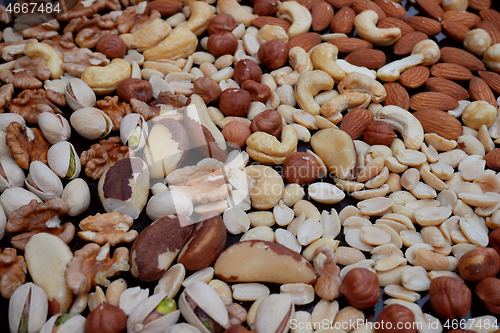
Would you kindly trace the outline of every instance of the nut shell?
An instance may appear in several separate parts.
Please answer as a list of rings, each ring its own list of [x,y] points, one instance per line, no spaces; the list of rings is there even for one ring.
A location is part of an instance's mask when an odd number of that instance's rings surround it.
[[[208,39],[207,46],[208,50],[213,56],[217,58],[227,54],[233,54],[236,52],[238,45],[238,41],[235,35],[231,32],[225,32],[217,34],[212,34]]]
[[[247,80],[252,80],[257,82],[261,82],[262,72],[261,68],[252,60],[250,59],[242,59],[235,64],[234,69],[234,80],[240,85]]]
[[[219,101],[219,108],[222,113],[226,116],[235,116],[242,117],[246,116],[249,107],[251,103],[251,96],[249,92],[245,90],[236,88],[228,88],[222,92]]]
[[[209,35],[220,34],[226,32],[230,32],[234,30],[237,26],[237,24],[235,20],[232,15],[226,14],[218,14],[220,15],[215,15],[210,21],[207,28],[207,31]]]
[[[487,277],[480,281],[476,287],[475,291],[476,295],[480,298],[486,308],[491,314],[496,315],[500,315],[500,279],[492,277]]]
[[[430,286],[429,293],[431,304],[436,313],[442,317],[448,319],[454,319],[464,317],[470,310],[472,300],[471,297],[471,293],[468,287],[460,280],[454,277],[443,276],[433,279]]]
[[[119,83],[117,89],[117,94],[120,99],[127,103],[133,98],[146,103],[150,102],[153,96],[153,89],[151,85],[148,81],[140,79],[134,78],[126,78]]]
[[[207,104],[215,102],[221,97],[222,91],[220,87],[217,82],[207,77],[199,77],[193,82],[194,86],[193,93],[199,95],[203,100]]]
[[[287,43],[279,39],[275,39],[266,42],[260,46],[258,53],[258,58],[268,69],[273,70],[277,69],[283,66],[287,62],[288,58],[289,47]]]
[[[283,126],[283,121],[280,113],[273,109],[268,109],[263,112],[258,114],[252,121],[249,129],[253,132],[264,132],[279,138],[281,134]]]
[[[87,317],[85,324],[85,333],[123,333],[126,331],[127,317],[124,311],[118,307],[111,305],[105,302],[95,308]]]
[[[359,309],[365,309],[374,306],[378,301],[380,297],[380,288],[378,278],[376,274],[365,268],[354,268],[346,274],[342,283],[341,292],[344,296],[349,304]]]
[[[320,170],[319,166],[314,156],[308,153],[302,152],[294,152],[287,156],[283,164],[284,172],[284,176],[285,180],[289,183],[296,183],[300,185],[310,184],[311,183],[318,178]]]
[[[499,254],[494,249],[490,248],[478,247],[464,254],[460,259],[458,265],[458,272],[463,279],[469,282],[477,282],[487,277],[493,277],[497,275],[500,269],[500,261]]]
[[[123,58],[127,51],[126,45],[122,38],[118,37],[117,35],[111,34],[106,34],[99,38],[96,44],[96,51],[101,53],[105,55],[108,59]]]
[[[222,133],[228,144],[233,144],[242,149],[246,144],[246,140],[251,134],[250,128],[246,125],[238,121],[232,121],[226,124],[222,130]]]
[[[38,332],[44,324],[46,320],[48,312],[48,299],[46,294],[43,289],[32,283],[28,282],[17,288],[12,295],[9,302],[9,312],[8,310],[10,332],[17,332],[22,318],[26,303],[29,302],[29,310],[27,326],[28,328],[27,332]]]
[[[391,333],[395,331],[393,328],[399,323],[404,323],[403,325],[404,329],[398,329],[397,332],[400,333],[416,333],[416,329],[413,324],[415,320],[415,316],[411,310],[404,306],[399,304],[392,304],[385,307],[384,308],[377,318],[377,323],[384,323],[384,325],[381,324],[379,327],[375,328],[375,333]],[[406,328],[406,323],[411,323],[410,328]],[[390,329],[388,323],[392,323],[392,327]]]

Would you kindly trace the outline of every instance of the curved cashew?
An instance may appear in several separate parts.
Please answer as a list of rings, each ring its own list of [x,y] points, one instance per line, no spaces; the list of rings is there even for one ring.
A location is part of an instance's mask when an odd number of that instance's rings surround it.
[[[376,26],[379,18],[377,13],[372,10],[365,10],[357,15],[354,22],[355,28],[356,26],[356,31],[361,38],[370,42],[375,45],[380,46],[387,46],[392,45],[400,39],[402,35],[400,28],[393,28],[381,29]]]
[[[416,66],[420,64],[424,61],[424,55],[420,54],[414,54],[405,58],[398,60],[385,65],[378,70],[377,73],[378,78],[385,82],[393,82],[398,80],[402,72],[409,68]]]
[[[289,50],[289,61],[290,65],[297,73],[302,74],[303,72],[310,71],[314,69],[310,58],[308,54],[302,47],[296,46]]]
[[[320,105],[314,100],[314,96],[321,90],[332,90],[334,85],[334,81],[332,77],[324,71],[318,70],[308,71],[301,74],[295,87],[295,97],[298,104],[302,109],[313,115],[320,115]]]
[[[315,69],[323,70],[331,76],[337,82],[342,80],[346,74],[344,70],[340,68],[336,61],[338,53],[338,48],[334,45],[327,43],[323,43],[313,48],[310,52],[310,57],[313,65]]]
[[[143,52],[143,54],[146,60],[173,59],[186,58],[196,50],[198,43],[198,38],[189,28],[180,27],[173,30],[168,37],[154,47]]]
[[[49,70],[51,74],[51,79],[58,79],[62,76],[64,72],[61,66],[63,62],[63,59],[59,51],[49,45],[45,43],[28,43],[24,48],[24,54],[31,58],[40,58],[46,63]]]
[[[113,92],[121,81],[131,76],[132,69],[130,64],[125,60],[117,58],[118,59],[113,59],[109,65],[103,67],[97,66],[90,66],[85,69],[82,74],[81,79],[91,87],[96,94],[107,94]]]
[[[371,94],[371,98],[374,103],[381,103],[385,99],[386,95],[386,91],[382,84],[374,79],[364,74],[354,72],[346,75],[343,80],[339,83],[337,88],[340,94],[347,92],[359,92]]]
[[[372,95],[359,92],[348,92],[343,94],[342,94],[335,97],[326,102],[320,109],[321,114],[335,124],[342,120],[342,112],[348,109],[358,107],[363,108],[367,107],[370,103]]]
[[[243,23],[247,27],[251,25],[252,20],[259,16],[253,14],[249,12],[243,7],[235,0],[219,0],[217,3],[217,12],[220,14],[228,14],[232,15],[235,20],[238,24]]]
[[[131,33],[119,35],[124,41],[128,49],[135,49],[140,52],[142,52],[147,49],[154,46],[163,40],[168,36],[172,29],[168,23],[161,19],[155,19],[148,24],[137,31],[131,34]]]
[[[343,59],[337,59],[335,62],[344,72],[346,74],[354,72],[358,72],[359,73],[364,74],[374,79],[378,78],[377,77],[377,73],[373,70],[371,70],[365,67],[362,67],[350,64],[350,63]]]
[[[439,46],[433,40],[427,39],[417,43],[412,50],[412,55],[417,54],[422,54],[424,57],[423,61],[420,65],[427,66],[431,66],[438,62],[441,58],[441,54]]]
[[[483,61],[488,69],[492,71],[498,72],[500,69],[500,44],[493,44],[495,45],[489,47],[483,56]]]
[[[298,134],[294,127],[286,124],[283,128],[280,142],[274,136],[264,132],[256,132],[250,135],[247,139],[247,152],[251,158],[264,164],[277,165],[282,164],[289,154],[296,150],[298,142]]]
[[[290,39],[298,35],[308,32],[311,26],[312,22],[312,17],[310,12],[308,9],[297,2],[293,1],[289,1],[285,2],[281,2],[278,7],[278,9],[280,16],[290,17],[292,22],[290,27],[287,32]]]
[[[201,1],[193,1],[189,6],[190,14],[189,21],[181,23],[178,27],[182,26],[192,31],[195,35],[200,36],[206,29],[213,15],[209,4],[205,2]]]
[[[403,140],[407,149],[419,150],[424,140],[424,132],[421,124],[418,119],[409,112],[402,108],[397,106],[390,105],[382,108],[375,113],[375,119],[383,120],[390,124],[392,128],[403,136]]]

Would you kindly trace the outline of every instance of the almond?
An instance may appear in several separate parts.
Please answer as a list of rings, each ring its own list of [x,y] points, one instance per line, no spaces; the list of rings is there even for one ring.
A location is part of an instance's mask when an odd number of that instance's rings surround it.
[[[342,7],[334,16],[332,20],[330,25],[331,29],[334,33],[341,33],[348,34],[353,30],[354,26],[354,22],[356,14],[352,8],[348,7]]]
[[[489,21],[493,23],[496,27],[500,29],[500,13],[497,11],[493,9],[487,9],[485,10],[481,10],[479,13],[481,19]]]
[[[364,108],[354,108],[347,113],[344,117],[340,125],[340,129],[344,131],[354,140],[359,139],[363,134],[366,128],[371,122],[373,120],[373,116],[370,111]]]
[[[403,87],[411,89],[417,88],[423,85],[428,80],[430,75],[430,71],[428,67],[424,66],[415,66],[404,71],[399,78],[399,82]]]
[[[291,24],[289,21],[275,17],[269,16],[259,16],[251,21],[252,25],[259,29],[266,25],[274,25],[281,26],[286,32],[290,28]]]
[[[443,111],[437,110],[421,110],[413,113],[413,115],[420,121],[425,133],[435,133],[440,136],[448,140],[457,140],[460,135],[462,135],[463,129],[461,123],[456,118],[449,114]]]
[[[386,56],[384,52],[380,50],[372,49],[361,49],[346,55],[345,60],[352,64],[357,66],[364,67],[375,70],[381,68],[385,64],[386,60]]]
[[[181,11],[182,9],[182,5],[179,1],[175,0],[156,0],[148,3],[147,7],[149,11],[156,10],[160,12],[161,16],[170,16],[175,14]]]
[[[415,31],[409,24],[401,20],[399,20],[395,18],[389,17],[385,17],[387,18],[381,19],[378,22],[377,27],[381,29],[390,28],[398,28],[401,30],[402,36]]]
[[[491,45],[495,44],[500,43],[500,29],[494,24],[490,21],[486,20],[482,20],[476,27],[478,29],[482,29],[486,31],[490,36],[492,38],[492,42]]]
[[[481,18],[477,15],[473,13],[465,11],[453,10],[454,11],[449,11],[444,13],[442,17],[443,22],[444,21],[452,21],[460,23],[466,26],[470,29],[471,29],[477,25],[481,20]]]
[[[439,63],[431,67],[430,71],[433,76],[439,77],[455,81],[467,81],[473,78],[473,74],[466,68],[460,65],[455,64],[451,63]]]
[[[404,22],[408,23],[414,30],[422,32],[426,34],[430,37],[438,35],[441,31],[441,26],[440,22],[430,18],[418,16],[409,16],[404,19]]]
[[[479,71],[478,74],[488,85],[495,93],[500,94],[500,75],[496,73],[488,71]]]
[[[437,92],[424,92],[413,95],[410,99],[410,108],[416,111],[428,109],[436,109],[445,111],[452,110],[459,106],[459,105],[456,99],[450,96],[443,93]]]
[[[393,17],[399,19],[403,19],[406,15],[406,11],[402,5],[398,3],[391,0],[374,0],[372,1],[376,4],[383,10],[387,17]]]
[[[384,101],[383,100],[383,105],[395,105],[400,107],[406,110],[409,110],[410,104],[410,98],[408,93],[404,87],[396,82],[391,83],[387,83],[383,85],[386,91],[386,97]]]
[[[305,7],[310,11],[311,11],[314,6],[318,3],[323,2],[323,0],[294,0],[301,4],[301,5]]]
[[[409,55],[412,51],[414,46],[419,42],[428,39],[428,37],[425,33],[417,31],[417,32],[410,33],[403,36],[394,44],[393,50],[396,55]]]
[[[450,96],[457,100],[465,100],[469,98],[469,92],[464,88],[460,85],[450,80],[438,77],[432,77],[427,80],[425,84],[426,91],[436,92],[440,92]]]
[[[377,14],[379,19],[383,18],[387,17],[386,16],[383,10],[374,2],[370,0],[355,0],[353,3],[352,7],[356,13],[357,14],[358,14],[366,10],[374,10]]]
[[[294,48],[292,47],[298,46],[302,47],[306,52],[308,51],[315,46],[319,45],[321,42],[321,35],[318,33],[314,32],[310,32],[308,33],[304,33],[292,38],[288,43],[289,49]]]
[[[496,171],[500,171],[500,149],[496,149],[492,150],[483,157],[486,162],[487,167],[488,167]]]
[[[313,6],[311,11],[312,21],[312,29],[315,31],[320,31],[326,29],[330,24],[334,15],[334,12],[332,6],[326,2],[322,1],[317,3]]]
[[[485,101],[498,108],[498,105],[494,95],[487,83],[482,79],[478,77],[474,77],[469,84],[469,90],[472,100],[477,101]]]
[[[444,33],[449,37],[455,41],[459,43],[463,43],[465,36],[470,30],[469,28],[462,24],[457,22],[451,21],[446,21],[442,22],[442,28]]]
[[[353,4],[355,0],[328,0],[327,2],[332,5],[333,8],[352,7]]]
[[[330,43],[338,47],[339,52],[342,53],[348,54],[361,49],[372,49],[373,45],[369,42],[362,39],[356,38],[338,38],[328,41],[328,43]]]
[[[438,4],[432,0],[416,0],[417,5],[420,7],[422,11],[430,17],[438,21],[441,21],[442,17],[445,13],[443,8]]]
[[[469,8],[479,11],[485,10],[490,8],[492,3],[492,1],[490,0],[468,0],[468,4]]]
[[[441,49],[441,62],[448,63],[452,63],[460,65],[464,67],[473,72],[483,70],[485,70],[485,66],[483,62],[471,53],[461,49],[452,47],[445,47]]]

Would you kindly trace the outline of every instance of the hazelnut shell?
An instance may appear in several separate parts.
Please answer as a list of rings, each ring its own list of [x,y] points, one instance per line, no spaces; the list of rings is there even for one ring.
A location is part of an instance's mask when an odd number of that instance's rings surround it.
[[[268,69],[273,70],[277,69],[281,67],[288,61],[288,57],[289,47],[284,41],[277,39],[272,40],[268,41],[261,45],[258,52],[258,58]]]
[[[232,121],[226,124],[222,130],[222,133],[229,144],[233,144],[242,149],[246,144],[246,140],[251,134],[250,128],[246,125],[238,121]]]
[[[379,325],[379,327],[375,328],[375,333],[392,333],[395,331],[394,329],[398,323],[411,323],[410,327],[396,330],[399,333],[416,333],[416,329],[413,324],[415,320],[415,316],[411,310],[404,306],[399,304],[392,304],[385,307],[384,308],[377,318],[377,323],[385,323]],[[393,327],[388,327],[391,326],[387,323],[391,323]]]
[[[487,277],[493,277],[498,274],[500,267],[500,260],[499,255],[493,248],[478,247],[464,254],[460,259],[458,265],[458,271],[460,275],[465,281],[472,282],[477,282]]]
[[[207,46],[208,50],[213,56],[217,58],[227,54],[233,54],[236,52],[238,45],[238,41],[235,35],[231,32],[222,32],[222,33],[210,35],[208,39]]]
[[[244,81],[248,80],[252,80],[257,82],[261,82],[262,72],[261,68],[251,59],[242,59],[235,64],[233,77],[236,82],[241,86]]]
[[[369,308],[375,305],[378,301],[380,297],[380,290],[379,281],[377,275],[371,271],[365,268],[354,268],[345,275],[341,288],[341,292],[351,306],[361,309]]]
[[[249,129],[253,132],[259,132],[257,131],[265,132],[278,138],[280,137],[282,131],[283,125],[281,114],[277,111],[273,109],[268,109],[261,113],[256,116],[252,121]]]
[[[88,333],[122,333],[126,332],[127,316],[123,310],[118,307],[109,304],[105,302],[99,305],[89,314],[85,323],[85,331]]]
[[[319,166],[314,156],[308,153],[304,152],[294,152],[287,156],[283,164],[284,170],[284,176],[285,180],[289,183],[296,183],[300,185],[309,184],[318,178],[320,170]]]
[[[210,21],[207,28],[207,31],[209,35],[219,34],[225,32],[230,32],[236,28],[237,24],[235,20],[232,15],[228,14],[221,14],[213,16],[213,17]]]
[[[431,304],[436,313],[442,317],[448,319],[454,319],[464,317],[470,310],[472,299],[470,289],[460,280],[454,277],[443,276],[433,279],[430,286],[429,293]]]
[[[247,113],[251,103],[251,96],[249,92],[245,90],[236,88],[228,88],[222,92],[219,101],[219,108],[222,113],[226,116],[231,116],[244,117]]]
[[[475,291],[476,294],[481,300],[488,311],[489,312],[494,315],[500,315],[500,279],[492,277],[487,277],[480,281],[477,285]]]

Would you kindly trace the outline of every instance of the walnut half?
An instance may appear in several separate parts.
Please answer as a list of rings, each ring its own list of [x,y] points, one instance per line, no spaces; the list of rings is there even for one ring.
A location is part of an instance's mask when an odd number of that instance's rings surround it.
[[[27,266],[23,256],[17,256],[17,251],[12,248],[7,248],[2,252],[4,253],[0,252],[0,294],[5,298],[10,298],[14,291],[25,282],[25,278],[27,271]]]
[[[79,226],[81,230],[78,234],[79,237],[85,240],[93,242],[102,245],[108,243],[112,246],[124,242],[129,243],[135,240],[138,235],[137,231],[128,229],[133,225],[134,219],[128,215],[116,212],[102,214],[98,213],[96,215],[87,217],[80,222]]]

